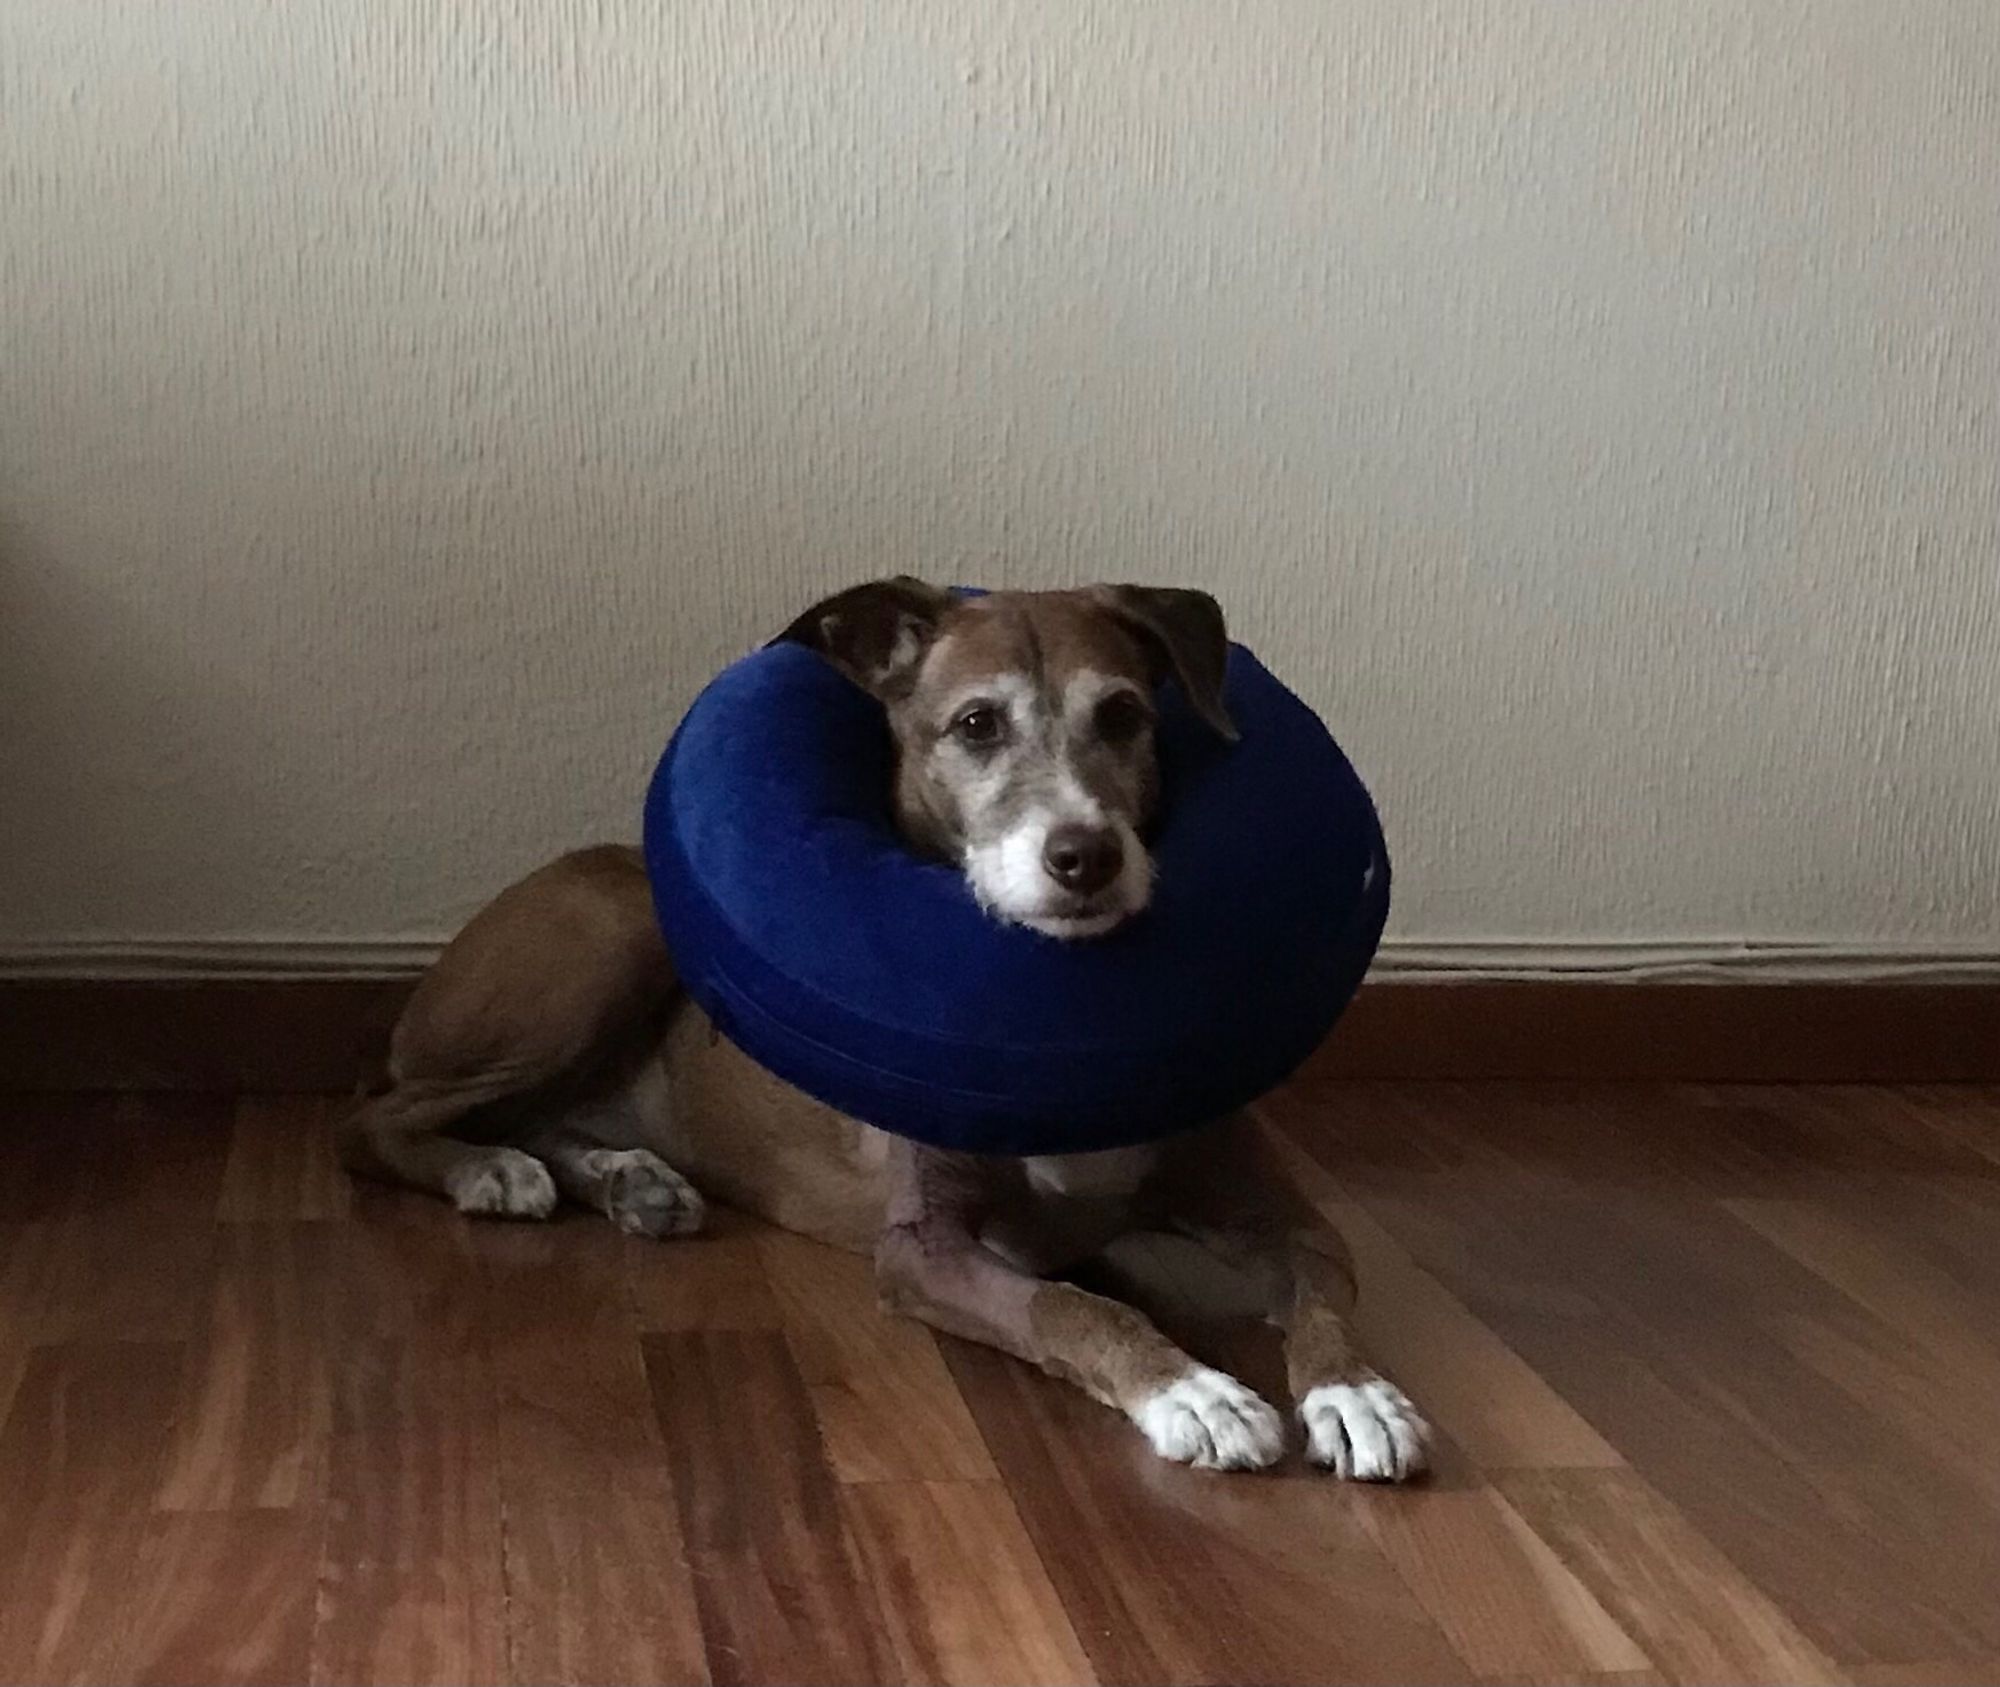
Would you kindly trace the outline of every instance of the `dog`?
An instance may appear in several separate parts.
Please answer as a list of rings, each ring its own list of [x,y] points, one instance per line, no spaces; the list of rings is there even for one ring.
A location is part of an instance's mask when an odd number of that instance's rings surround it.
[[[1348,1479],[1400,1481],[1426,1469],[1430,1431],[1409,1398],[1366,1363],[1349,1320],[1356,1285],[1347,1249],[1265,1164],[1254,1125],[1236,1117],[1141,1148],[1037,1159],[978,1156],[925,1147],[842,1116],[765,1072],[717,1033],[677,986],[638,851],[608,844],[567,855],[514,884],[469,922],[418,984],[392,1033],[386,1079],[343,1129],[343,1157],[352,1170],[446,1196],[465,1214],[541,1220],[566,1196],[644,1237],[685,1236],[703,1223],[704,1195],[838,1247],[871,1254],[882,1306],[1035,1364],[1128,1416],[1162,1458],[1220,1470],[1263,1468],[1282,1455],[1285,1420],[1251,1388],[1185,1353],[1135,1306],[1063,1278],[1142,1231],[1187,1238],[1253,1286],[1260,1309],[1282,1332],[1288,1379],[1311,1460]],[[895,745],[894,814],[911,849],[956,864],[988,914],[1065,942],[1090,942],[1145,911],[1153,882],[1145,838],[1160,800],[1153,735],[1155,686],[1171,674],[1211,730],[1234,737],[1222,693],[1228,636],[1216,600],[1196,590],[1127,586],[960,597],[904,576],[853,587],[806,610],[779,637],[810,647],[882,704]]]

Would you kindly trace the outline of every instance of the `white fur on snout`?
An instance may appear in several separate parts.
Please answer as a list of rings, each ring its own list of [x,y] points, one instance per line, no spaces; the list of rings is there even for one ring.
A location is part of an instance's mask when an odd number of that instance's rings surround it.
[[[1152,864],[1135,830],[1123,821],[1110,822],[1120,839],[1122,863],[1118,877],[1093,899],[1090,912],[1076,916],[1061,911],[1067,896],[1049,875],[1044,860],[1049,833],[1060,824],[1105,825],[1102,807],[1079,790],[1059,808],[1034,808],[996,841],[968,849],[964,869],[978,901],[994,916],[1062,939],[1101,936],[1146,907],[1152,888]]]
[[[1239,1381],[1210,1367],[1195,1365],[1172,1383],[1150,1395],[1130,1414],[1158,1455],[1169,1460],[1212,1469],[1250,1469],[1268,1466],[1281,1456],[1284,1439],[1282,1418],[1268,1403]]]
[[[1080,781],[1063,753],[1055,754],[1038,795],[1003,834],[967,846],[962,866],[978,902],[993,916],[1061,939],[1102,936],[1145,907],[1152,891],[1153,865],[1133,825],[1107,815],[1102,804]],[[1062,825],[1112,828],[1121,845],[1121,869],[1116,879],[1088,901],[1087,911],[1071,912],[1077,899],[1057,884],[1047,871],[1044,854],[1051,831]],[[1037,734],[1035,687],[1021,675],[986,675],[951,698],[948,716],[978,698],[1001,704],[1017,734]],[[1085,715],[1115,689],[1135,689],[1128,680],[1086,671],[1072,678],[1065,690],[1063,709],[1071,716]],[[963,809],[975,814],[991,805],[1018,772],[1005,761],[996,761],[989,772],[961,776]],[[1066,729],[1059,720],[1055,729],[1058,742]]]
[[[1429,1426],[1406,1395],[1387,1380],[1375,1376],[1355,1383],[1325,1384],[1308,1391],[1299,1408],[1307,1434],[1309,1457],[1342,1478],[1363,1481],[1403,1481],[1427,1469]]]
[[[982,905],[1001,917],[1026,922],[1046,902],[1048,890],[1043,854],[1051,822],[1040,814],[1030,816],[992,843],[976,846],[968,852],[966,868],[971,884]]]

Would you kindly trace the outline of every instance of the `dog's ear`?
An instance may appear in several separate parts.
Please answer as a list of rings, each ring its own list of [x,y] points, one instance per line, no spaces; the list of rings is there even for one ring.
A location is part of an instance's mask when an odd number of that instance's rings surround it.
[[[941,616],[955,601],[950,593],[908,576],[897,576],[853,587],[821,601],[803,613],[771,643],[798,642],[818,652],[855,683],[884,702],[907,694],[922,657],[934,639]]]
[[[1177,679],[1197,713],[1226,741],[1235,742],[1239,735],[1222,699],[1229,645],[1223,611],[1209,593],[1191,589],[1114,585],[1095,588],[1100,600],[1145,646],[1153,663],[1156,680],[1169,672]]]

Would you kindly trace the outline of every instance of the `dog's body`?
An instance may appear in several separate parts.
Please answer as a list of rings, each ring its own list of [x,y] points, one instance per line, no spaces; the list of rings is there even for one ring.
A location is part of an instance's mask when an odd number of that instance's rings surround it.
[[[353,1168],[447,1195],[465,1212],[541,1219],[566,1195],[640,1234],[667,1237],[699,1228],[705,1195],[836,1246],[873,1254],[884,1305],[1041,1365],[1132,1417],[1163,1457],[1228,1469],[1267,1465],[1283,1450],[1282,1420],[1248,1387],[1188,1357],[1132,1306],[1055,1279],[1133,1232],[1178,1232],[1248,1278],[1285,1339],[1289,1379],[1315,1460],[1358,1479],[1400,1479],[1424,1468],[1426,1429],[1409,1401],[1362,1362],[1346,1320],[1355,1289],[1345,1249],[1260,1163],[1255,1132],[1234,1119],[1142,1149],[1037,1160],[955,1154],[920,1146],[844,1117],[768,1074],[716,1033],[675,983],[637,851],[609,845],[563,857],[504,892],[463,930],[418,987],[394,1032],[387,1085],[352,1121],[344,1141]],[[961,861],[974,892],[995,915],[1065,939],[1094,937],[1144,908],[1151,876],[1141,837],[1154,803],[1150,684],[1169,667],[1217,731],[1232,732],[1219,697],[1225,642],[1218,610],[1202,595],[1101,588],[1089,593],[1002,594],[966,603],[899,580],[856,589],[813,609],[790,629],[885,702],[898,747],[897,816],[913,846]]]

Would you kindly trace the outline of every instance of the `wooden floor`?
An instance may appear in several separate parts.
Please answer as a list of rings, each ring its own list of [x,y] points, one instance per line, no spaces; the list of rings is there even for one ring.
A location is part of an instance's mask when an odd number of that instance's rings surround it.
[[[348,1187],[326,1153],[333,1104],[309,1099],[7,1098],[0,1121],[0,1679],[41,1682],[1754,1680],[2000,1682],[2000,1091],[1319,1086],[1274,1101],[1267,1116],[1306,1192],[1345,1230],[1363,1265],[1366,1323],[1385,1365],[1429,1410],[1445,1438],[1439,1478],[1416,1492],[1346,1487],[1289,1463],[1274,1476],[1213,1476],[1158,1464],[1122,1420],[1009,1361],[876,1314],[861,1263],[737,1223],[696,1241],[645,1245],[581,1215],[547,1227],[471,1225],[422,1198]],[[1254,1382],[1271,1386],[1269,1344],[1242,1329],[1211,1332]]]

